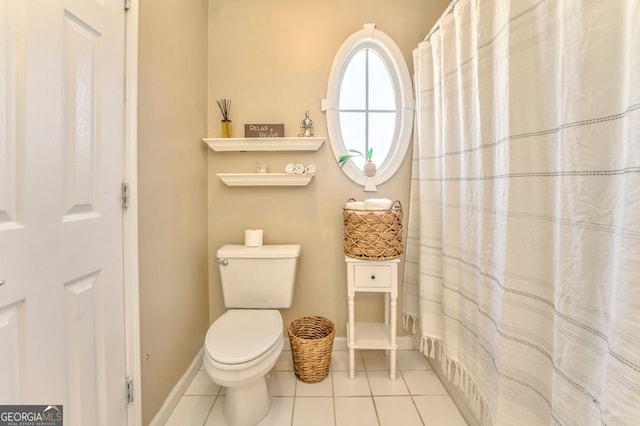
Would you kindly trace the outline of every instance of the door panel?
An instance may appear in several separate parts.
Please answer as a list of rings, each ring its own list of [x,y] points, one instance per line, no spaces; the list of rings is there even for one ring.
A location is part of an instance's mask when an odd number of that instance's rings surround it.
[[[17,127],[18,123],[16,118],[17,110],[17,81],[19,61],[18,56],[22,48],[18,35],[18,26],[20,22],[18,11],[18,0],[3,0],[0,4],[0,100],[4,100],[0,104],[0,228],[4,228],[16,226],[16,161]]]
[[[102,316],[97,306],[102,306],[102,298],[101,277],[99,273],[93,273],[65,284],[65,330],[67,337],[67,407],[66,414],[81,424],[90,424],[100,417],[99,413],[104,413],[106,407],[100,402],[104,400],[97,378],[104,375],[104,363],[100,354],[104,352],[104,342],[99,332],[104,326]]]
[[[122,219],[120,197],[123,157],[124,61],[124,12],[121,0],[1,0],[0,5],[0,126],[0,280],[6,280],[0,288],[0,403],[64,405],[65,425],[105,425],[126,424],[125,360]]]
[[[22,303],[14,303],[0,308],[0,349],[0,376],[6,380],[0,381],[0,401],[15,402],[19,400],[19,394],[21,375],[21,364],[22,346],[20,342],[20,336],[24,333],[21,329],[24,325],[24,321],[20,321]]]
[[[101,34],[77,17],[65,11],[64,24],[64,90],[64,142],[63,151],[64,187],[63,189],[65,220],[72,220],[78,216],[84,216],[89,213],[96,213],[99,196],[97,179],[100,175],[98,168],[101,153],[99,141],[101,94],[98,78],[101,38]]]

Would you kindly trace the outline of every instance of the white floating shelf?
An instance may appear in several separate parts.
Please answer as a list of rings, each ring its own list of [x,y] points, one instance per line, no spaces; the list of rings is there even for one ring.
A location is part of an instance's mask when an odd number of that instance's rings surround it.
[[[275,173],[218,173],[217,176],[228,186],[307,186],[315,175],[316,174],[297,174]]]
[[[211,149],[217,152],[244,151],[317,151],[325,141],[325,137],[284,137],[282,138],[207,138],[203,139]]]

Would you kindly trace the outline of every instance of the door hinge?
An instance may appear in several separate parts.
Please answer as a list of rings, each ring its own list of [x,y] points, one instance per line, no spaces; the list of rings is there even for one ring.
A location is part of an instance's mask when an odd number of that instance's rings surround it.
[[[133,402],[133,378],[127,378],[126,381],[126,389],[127,403],[129,403]]]
[[[127,11],[130,9],[130,0],[123,0],[124,4],[124,10]]]
[[[125,211],[128,207],[129,203],[129,184],[124,182],[122,184],[122,207]]]

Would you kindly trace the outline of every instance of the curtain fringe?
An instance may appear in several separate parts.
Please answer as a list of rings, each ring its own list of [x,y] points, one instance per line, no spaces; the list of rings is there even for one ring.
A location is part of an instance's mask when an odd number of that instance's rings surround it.
[[[444,354],[443,348],[440,339],[423,335],[420,342],[420,351],[426,356],[439,362],[441,368],[448,380],[456,386],[466,398],[477,419],[479,419],[483,425],[490,425],[494,423],[493,419],[485,399],[481,394],[473,379],[463,366],[453,359]],[[404,315],[406,320],[407,314]]]
[[[405,312],[404,314],[403,312],[403,328],[405,331],[409,331],[409,322],[411,321],[412,324],[411,329],[411,334],[415,334],[416,332],[416,327],[417,321],[418,319],[416,315],[410,314]]]

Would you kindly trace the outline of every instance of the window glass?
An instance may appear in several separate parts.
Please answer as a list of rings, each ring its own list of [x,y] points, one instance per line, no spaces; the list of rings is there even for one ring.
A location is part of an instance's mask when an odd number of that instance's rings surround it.
[[[372,49],[366,49],[369,51],[368,72],[368,84],[369,108],[375,110],[396,110],[396,99],[394,85],[392,78],[387,66],[377,52]]]
[[[355,55],[348,64],[343,77],[340,89],[340,98],[339,102],[342,109],[356,109],[363,110],[366,106],[366,52],[362,50]]]
[[[354,149],[364,153],[363,148],[366,143],[365,136],[367,131],[366,116],[365,112],[340,112],[340,125],[342,136],[345,142],[345,150]],[[354,157],[352,161],[360,168],[362,168],[364,164],[364,159],[360,157]]]
[[[369,120],[368,124],[369,128],[368,132],[369,138],[369,146],[373,148],[373,152],[372,161],[377,165],[382,165],[390,153],[394,137],[396,125],[396,113],[380,112],[381,113],[372,112],[369,116]]]
[[[371,147],[373,154],[372,161],[381,165],[386,159],[390,151],[395,133],[395,114],[397,107],[393,80],[387,66],[380,55],[372,48],[364,47],[356,51],[347,64],[339,89],[340,94],[338,107],[341,132],[346,150],[354,149],[365,154]],[[365,160],[361,157],[355,157],[351,161],[360,169],[364,167]]]

